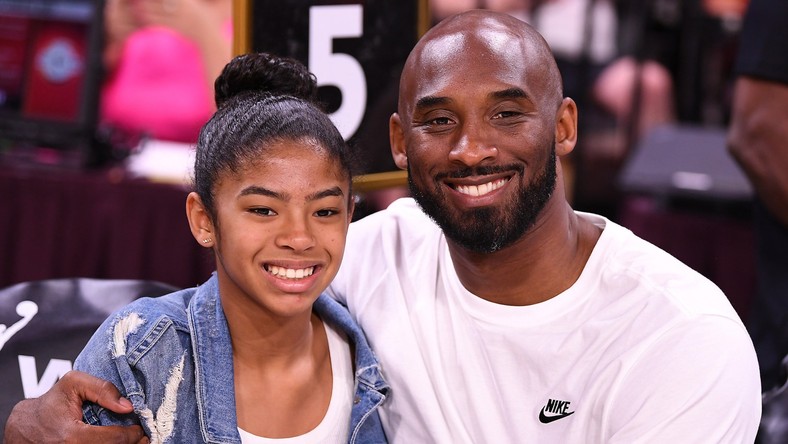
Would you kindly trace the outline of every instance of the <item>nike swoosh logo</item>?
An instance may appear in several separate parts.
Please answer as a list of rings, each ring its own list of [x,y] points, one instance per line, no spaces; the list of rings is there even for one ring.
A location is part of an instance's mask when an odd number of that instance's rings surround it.
[[[557,420],[567,417],[573,414],[574,412],[575,411],[572,412],[561,414],[553,416],[546,416],[545,413],[544,408],[540,411],[539,418],[540,422],[546,424],[550,423]]]

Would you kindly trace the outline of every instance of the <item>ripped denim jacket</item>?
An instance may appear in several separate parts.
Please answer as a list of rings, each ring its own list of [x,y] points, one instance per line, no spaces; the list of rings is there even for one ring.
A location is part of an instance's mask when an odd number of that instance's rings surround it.
[[[139,299],[109,317],[95,333],[75,362],[75,369],[109,380],[133,403],[134,414],[118,415],[87,402],[82,410],[88,424],[112,425],[141,423],[153,443],[240,443],[235,408],[232,349],[226,320],[219,300],[217,279],[215,275],[202,285],[156,298]],[[345,332],[354,350],[355,362],[355,392],[348,442],[361,444],[387,442],[376,410],[385,400],[390,388],[382,376],[378,363],[361,330],[344,307],[323,294],[314,304],[314,311],[326,322]]]

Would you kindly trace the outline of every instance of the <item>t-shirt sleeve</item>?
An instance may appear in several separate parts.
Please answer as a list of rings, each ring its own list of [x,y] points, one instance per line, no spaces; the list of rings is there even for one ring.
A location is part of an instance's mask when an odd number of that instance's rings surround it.
[[[666,443],[691,442],[753,442],[760,422],[761,412],[760,380],[754,348],[744,327],[730,319],[719,316],[706,316],[687,321],[670,329],[643,353],[611,396],[613,401],[609,414],[610,442],[621,443],[643,442]]]
[[[739,49],[736,68],[737,74],[755,77],[767,80],[788,83],[788,25],[788,0],[751,0],[749,4],[739,39]]]

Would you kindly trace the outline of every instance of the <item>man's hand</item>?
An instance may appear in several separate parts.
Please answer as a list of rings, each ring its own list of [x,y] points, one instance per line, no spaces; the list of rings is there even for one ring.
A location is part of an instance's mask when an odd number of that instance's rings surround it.
[[[129,413],[133,410],[130,402],[121,396],[117,389],[110,383],[82,372],[72,371],[66,374],[46,393],[38,398],[21,401],[13,409],[5,426],[4,440],[6,444],[37,443],[134,443],[145,444],[149,442],[140,426],[89,426],[82,421],[82,404],[86,401],[90,401],[116,413]]]

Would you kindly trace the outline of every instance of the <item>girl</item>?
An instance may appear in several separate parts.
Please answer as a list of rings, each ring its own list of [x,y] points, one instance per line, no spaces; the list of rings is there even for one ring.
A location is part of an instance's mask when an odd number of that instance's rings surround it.
[[[157,298],[139,299],[106,320],[74,363],[75,368],[111,380],[134,405],[134,415],[119,416],[89,403],[84,408],[84,417],[91,424],[141,424],[153,443],[231,442],[254,443],[285,442],[386,442],[376,409],[386,398],[388,388],[364,336],[343,306],[320,294],[338,272],[353,208],[351,192],[351,157],[348,146],[325,114],[310,103],[317,87],[314,78],[300,63],[264,54],[240,56],[229,63],[216,82],[216,101],[220,108],[201,131],[196,150],[194,181],[197,190],[188,195],[186,209],[190,228],[197,242],[214,252],[217,271],[204,285]]]

